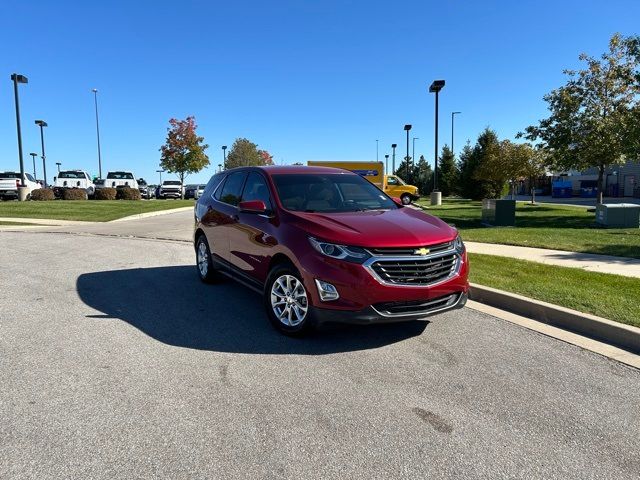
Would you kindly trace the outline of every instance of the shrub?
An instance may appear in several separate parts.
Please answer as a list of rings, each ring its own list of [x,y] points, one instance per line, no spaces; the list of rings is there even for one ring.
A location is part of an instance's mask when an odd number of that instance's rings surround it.
[[[31,199],[35,201],[50,201],[55,199],[54,193],[52,189],[47,189],[42,188],[31,191]]]
[[[87,192],[83,189],[73,188],[75,189],[64,189],[62,192],[62,200],[87,200]]]
[[[94,197],[94,199],[99,200],[115,200],[116,198],[117,193],[115,188],[102,188],[100,189],[96,189]]]
[[[127,187],[117,189],[116,198],[120,200],[141,200],[140,190]]]

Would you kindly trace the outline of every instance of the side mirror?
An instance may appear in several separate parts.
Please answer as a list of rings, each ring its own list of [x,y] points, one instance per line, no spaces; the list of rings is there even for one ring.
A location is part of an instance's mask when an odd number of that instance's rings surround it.
[[[266,213],[267,208],[263,200],[250,200],[248,201],[241,201],[239,204],[239,208],[241,212],[250,213],[262,214]]]
[[[397,197],[391,197],[394,203],[399,206],[402,207],[404,206],[401,199]]]

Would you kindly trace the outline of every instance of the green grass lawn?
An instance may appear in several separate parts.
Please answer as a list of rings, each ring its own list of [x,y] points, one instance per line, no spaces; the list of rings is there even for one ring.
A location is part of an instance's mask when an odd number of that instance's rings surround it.
[[[525,246],[629,257],[640,258],[640,229],[607,229],[594,227],[596,213],[588,212],[585,208],[545,204],[531,205],[526,202],[517,202],[516,227],[486,227],[481,224],[481,202],[461,200],[445,200],[442,206],[432,207],[426,202],[419,202],[420,206],[427,207],[426,211],[441,218],[459,229],[464,240],[491,243]]]
[[[132,215],[195,205],[193,200],[168,200],[134,201],[119,200],[109,201],[90,200],[86,201],[58,201],[34,201],[24,202],[10,201],[0,202],[0,217],[29,218],[87,221],[105,222]]]
[[[18,222],[4,221],[0,221],[0,226],[24,226],[37,225],[32,223]]]
[[[579,269],[546,265],[533,262],[480,254],[470,254],[471,273],[470,278],[471,282],[515,293],[623,323],[640,327],[640,279],[586,271]]]

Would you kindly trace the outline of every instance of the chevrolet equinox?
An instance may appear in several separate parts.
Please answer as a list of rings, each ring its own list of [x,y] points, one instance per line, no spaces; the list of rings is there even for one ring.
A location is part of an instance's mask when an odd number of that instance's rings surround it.
[[[270,166],[266,167],[242,167],[221,172],[211,178],[195,207],[194,241],[198,275],[203,282],[214,282],[222,273],[262,293],[267,315],[275,327],[285,334],[300,334],[324,322],[374,323],[413,320],[463,306],[467,300],[469,267],[465,247],[456,230],[441,220],[391,198],[358,174],[336,168],[297,166]]]

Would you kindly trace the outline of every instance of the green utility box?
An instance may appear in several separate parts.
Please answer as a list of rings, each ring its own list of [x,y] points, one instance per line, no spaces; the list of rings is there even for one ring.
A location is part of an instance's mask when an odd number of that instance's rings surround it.
[[[489,225],[496,226],[515,226],[515,221],[516,201],[512,200],[502,199],[498,200],[494,199],[484,199],[482,205],[482,222]]]
[[[622,204],[598,204],[596,207],[596,223],[603,226],[615,228],[640,228],[640,205],[634,204],[620,203]]]

